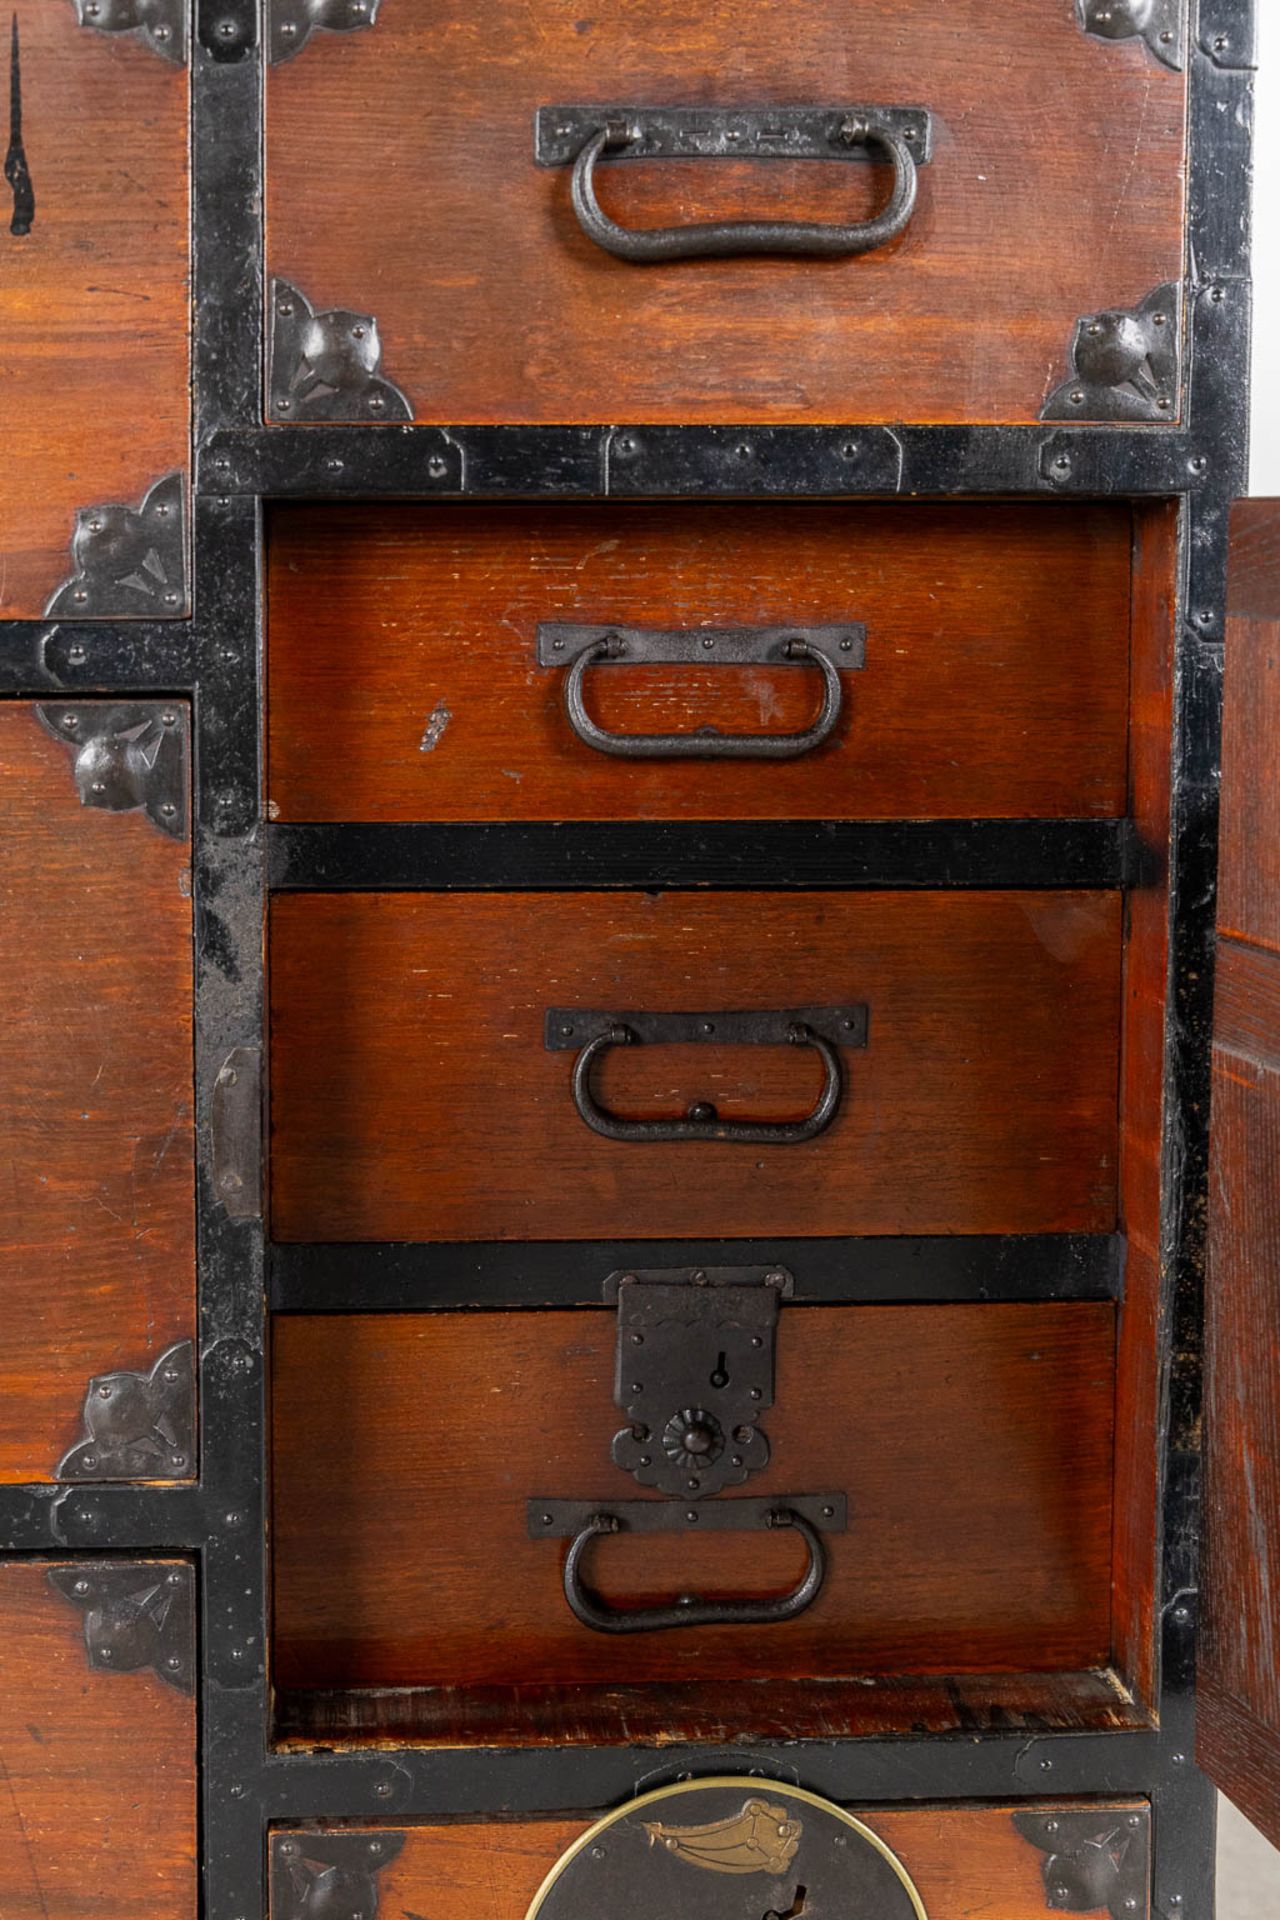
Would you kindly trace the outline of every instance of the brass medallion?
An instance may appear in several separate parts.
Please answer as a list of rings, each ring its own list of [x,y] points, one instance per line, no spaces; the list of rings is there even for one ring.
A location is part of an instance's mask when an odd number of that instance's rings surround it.
[[[839,1914],[842,1920],[927,1920],[926,1910],[904,1867],[874,1831],[834,1804],[796,1787],[738,1776],[689,1781],[645,1795],[606,1815],[573,1843],[547,1877],[527,1911],[530,1920],[686,1920],[772,1920],[795,1914]]]

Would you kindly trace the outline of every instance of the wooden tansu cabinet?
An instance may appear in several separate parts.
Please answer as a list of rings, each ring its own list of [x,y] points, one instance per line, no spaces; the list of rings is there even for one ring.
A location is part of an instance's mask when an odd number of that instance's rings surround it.
[[[1252,24],[1248,0],[819,0],[791,7],[680,0],[11,0],[0,319],[0,1916],[197,1920],[1031,1920],[1051,1910],[1129,1920],[1211,1920],[1214,1780],[1280,1839],[1280,512],[1244,502]]]

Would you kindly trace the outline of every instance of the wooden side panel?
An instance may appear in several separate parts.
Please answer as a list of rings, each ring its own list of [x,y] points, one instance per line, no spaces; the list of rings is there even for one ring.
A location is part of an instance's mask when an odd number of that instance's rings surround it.
[[[1132,305],[1182,272],[1184,82],[1141,46],[1085,36],[1072,7],[1013,0],[997,11],[977,0],[847,0],[790,11],[783,34],[772,11],[721,0],[619,0],[586,14],[578,0],[442,0],[431,6],[387,6],[370,32],[316,38],[268,81],[268,264],[321,306],[377,316],[389,375],[403,386],[422,421],[1035,421],[1048,394],[1067,377],[1076,320],[1101,308]],[[926,106],[936,117],[936,158],[921,171],[918,211],[896,243],[850,260],[718,259],[640,266],[607,256],[581,234],[570,208],[568,170],[536,167],[531,133],[539,106],[604,101],[641,105],[897,104]],[[614,217],[638,226],[752,215],[844,221],[865,216],[886,194],[885,168],[777,161],[605,166],[600,197]]]
[[[270,527],[270,775],[273,816],[284,820],[532,820],[1120,815],[1125,807],[1131,513],[1126,506],[802,505],[636,506],[448,509],[309,505],[276,509]],[[624,760],[600,755],[576,739],[563,713],[563,674],[536,666],[537,624],[554,619],[670,628],[859,621],[868,626],[866,668],[843,676],[845,716],[828,746],[795,762]],[[820,699],[815,671],[697,667],[597,670],[587,678],[589,710],[616,732],[796,732],[811,723]]]
[[[1109,1230],[1115,1225],[1120,898],[1078,893],[818,894],[282,895],[272,905],[273,1234],[283,1240],[590,1238],[735,1235]],[[804,1145],[763,1148],[724,1143],[621,1144],[590,1131],[572,1105],[573,1053],[546,1051],[542,1027],[548,1006],[659,1010],[847,1004],[869,1005],[870,1045],[845,1054],[846,1096],[829,1130]],[[595,1074],[597,1098],[629,1118],[682,1114],[694,1100],[713,1100],[726,1117],[800,1119],[816,1100],[822,1073],[808,1048],[614,1048]]]
[[[1178,505],[1164,502],[1142,506],[1135,514],[1131,656],[1130,811],[1142,844],[1144,880],[1127,894],[1121,1068],[1121,1219],[1126,1238],[1125,1296],[1121,1311],[1117,1382],[1117,1445],[1115,1591],[1117,1665],[1142,1699],[1153,1702],[1157,1687],[1154,1601],[1159,1534],[1158,1438],[1160,1405],[1161,1224],[1165,1027],[1168,956],[1169,781],[1171,760],[1173,663],[1177,632]]]
[[[194,1920],[199,1905],[196,1855],[195,1702],[148,1672],[114,1674],[89,1668],[80,1610],[50,1586],[47,1563],[0,1563],[0,1913],[12,1920],[124,1920]]]
[[[487,1712],[486,1690],[518,1687],[524,1722],[515,1739],[537,1738],[537,1690],[609,1689],[642,1685],[732,1688],[737,1714],[747,1716],[746,1681],[886,1673],[1028,1672],[1107,1665],[1110,1648],[1110,1560],[1114,1307],[1089,1305],[783,1309],[778,1340],[777,1402],[764,1423],[773,1454],[751,1491],[847,1490],[850,1531],[832,1539],[827,1584],[812,1608],[791,1623],[747,1630],[731,1626],[609,1637],[580,1626],[560,1590],[564,1545],[527,1538],[526,1500],[551,1495],[596,1500],[646,1496],[609,1459],[619,1416],[613,1400],[615,1317],[604,1309],[550,1314],[284,1317],[274,1327],[274,1675],[280,1688],[421,1687],[447,1689],[452,1733],[473,1739]],[[601,1544],[587,1573],[615,1605],[653,1604],[685,1591],[767,1596],[788,1590],[804,1565],[799,1543],[770,1534],[619,1536]]]
[[[61,1456],[81,1435],[81,1410],[91,1375],[148,1368],[168,1346],[194,1333],[195,1299],[191,1003],[192,975],[189,844],[164,835],[142,812],[112,813],[80,805],[68,748],[43,728],[30,702],[0,703],[0,1165],[0,1325],[0,1481],[49,1480]]]
[[[1275,772],[1280,743],[1280,505],[1259,500],[1239,503],[1233,513],[1225,694],[1219,943],[1215,1010],[1206,1375],[1206,1621],[1201,1655],[1198,1748],[1201,1763],[1254,1822],[1280,1844],[1280,1321],[1280,832],[1280,789]]]
[[[894,1851],[917,1889],[930,1920],[1043,1920],[1047,1900],[1041,1867],[1046,1856],[1020,1836],[1014,1825],[1014,1813],[1052,1814],[1054,1806],[1034,1802],[1028,1807],[957,1806],[849,1809]],[[591,1823],[588,1817],[411,1827],[400,1855],[378,1873],[379,1920],[416,1920],[421,1913],[443,1920],[522,1920],[546,1873]],[[1113,1810],[1119,1825],[1131,1814],[1146,1813],[1145,1801],[1099,1803],[1100,1825]],[[295,1838],[305,1845],[305,1833],[281,1829],[276,1839]],[[285,1920],[277,1909],[272,1920]]]
[[[79,509],[110,503],[137,504],[155,480],[189,464],[189,273],[188,74],[129,34],[104,34],[81,26],[66,0],[15,0],[4,10],[0,99],[9,100],[11,14],[19,34],[23,138],[35,199],[35,216],[26,235],[11,232],[11,195],[6,189],[0,231],[0,535],[0,618],[39,617],[55,589],[75,570],[70,546]],[[164,611],[140,594],[138,613]]]

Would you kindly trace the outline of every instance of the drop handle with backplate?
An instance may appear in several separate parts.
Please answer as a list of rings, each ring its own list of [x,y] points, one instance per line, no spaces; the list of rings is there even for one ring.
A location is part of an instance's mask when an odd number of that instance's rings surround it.
[[[842,1102],[844,1079],[837,1049],[867,1045],[867,1008],[862,1006],[812,1007],[757,1012],[671,1013],[623,1012],[553,1008],[545,1016],[544,1043],[548,1051],[579,1048],[571,1078],[571,1094],[578,1114],[589,1128],[607,1139],[624,1143],[707,1141],[762,1145],[796,1145],[814,1139],[832,1123]],[[811,1111],[799,1121],[724,1121],[711,1103],[698,1101],[680,1119],[626,1120],[600,1104],[591,1085],[597,1062],[612,1049],[636,1045],[709,1044],[803,1046],[816,1053],[824,1069],[823,1086]]]
[[[540,666],[558,668],[569,662],[563,694],[566,717],[577,738],[596,751],[619,758],[792,760],[814,751],[832,737],[841,719],[843,700],[841,672],[861,669],[865,661],[865,627],[861,624],[735,628],[658,629],[545,622],[538,626],[537,653]],[[662,664],[707,667],[806,667],[820,672],[823,688],[820,712],[804,730],[788,733],[722,733],[711,725],[685,733],[621,734],[603,729],[586,710],[585,683],[589,669],[608,666],[642,667]]]
[[[929,159],[930,117],[922,110],[876,107],[757,109],[591,107],[571,106],[540,109],[536,130],[536,157],[542,166],[573,164],[571,202],[581,229],[596,245],[618,258],[641,263],[748,254],[848,257],[885,245],[904,231],[917,204],[918,166]],[[705,157],[796,159],[888,159],[894,171],[889,200],[873,218],[849,224],[788,220],[744,219],[637,230],[619,225],[601,209],[594,176],[599,161]]]
[[[687,1596],[667,1606],[619,1610],[585,1587],[582,1575],[583,1562],[593,1540],[625,1530],[625,1521],[606,1509],[589,1516],[571,1543],[565,1561],[563,1579],[565,1598],[578,1621],[594,1631],[612,1634],[647,1632],[717,1625],[776,1625],[797,1618],[816,1600],[823,1587],[827,1567],[826,1552],[818,1529],[798,1511],[779,1505],[764,1518],[766,1528],[793,1528],[805,1542],[809,1559],[803,1576],[788,1593],[772,1600],[718,1600]]]

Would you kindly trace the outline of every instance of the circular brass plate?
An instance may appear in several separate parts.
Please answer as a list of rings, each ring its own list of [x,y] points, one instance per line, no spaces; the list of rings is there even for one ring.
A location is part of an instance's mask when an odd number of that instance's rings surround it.
[[[841,1808],[805,1790],[740,1775],[688,1781],[644,1795],[598,1820],[568,1849],[544,1881],[527,1912],[526,1920],[737,1920],[823,1920],[865,1915],[870,1920],[927,1920],[926,1910],[904,1867],[876,1834]]]

